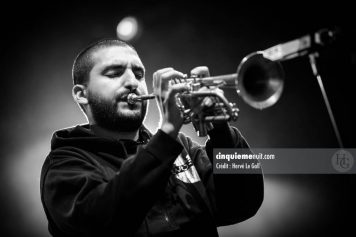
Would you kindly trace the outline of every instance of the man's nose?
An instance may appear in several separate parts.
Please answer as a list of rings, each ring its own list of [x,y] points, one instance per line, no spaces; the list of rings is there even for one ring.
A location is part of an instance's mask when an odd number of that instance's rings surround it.
[[[135,75],[131,69],[127,69],[125,75],[124,84],[125,88],[126,88],[132,91],[136,89],[137,89],[138,85],[138,81]]]

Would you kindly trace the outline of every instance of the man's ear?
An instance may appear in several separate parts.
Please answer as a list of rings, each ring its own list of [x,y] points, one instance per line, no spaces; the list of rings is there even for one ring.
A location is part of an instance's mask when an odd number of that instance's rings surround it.
[[[88,92],[87,91],[87,87],[85,85],[77,84],[75,86],[74,84],[72,91],[72,95],[75,101],[80,105],[84,105],[88,104],[88,100],[87,96]]]

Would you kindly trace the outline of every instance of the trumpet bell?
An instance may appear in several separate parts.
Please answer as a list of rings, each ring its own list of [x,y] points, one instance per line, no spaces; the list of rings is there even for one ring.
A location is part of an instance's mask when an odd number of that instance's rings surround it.
[[[250,54],[245,57],[239,65],[237,72],[237,77],[236,81],[237,87],[237,91],[246,103],[255,108],[261,110],[270,107],[276,103],[282,94],[284,83],[284,72],[281,64],[277,61],[273,61],[265,57],[262,51],[258,51]]]

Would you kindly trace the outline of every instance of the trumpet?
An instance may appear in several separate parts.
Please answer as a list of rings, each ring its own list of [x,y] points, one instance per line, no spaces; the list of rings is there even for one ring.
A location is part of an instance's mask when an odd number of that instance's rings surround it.
[[[269,107],[275,104],[279,99],[282,93],[284,85],[284,71],[280,62],[292,59],[300,56],[309,55],[314,74],[318,77],[319,85],[322,87],[322,83],[320,77],[317,73],[315,62],[315,56],[319,49],[332,43],[338,33],[338,29],[321,29],[315,33],[304,36],[269,48],[262,51],[256,51],[244,57],[238,66],[236,73],[218,76],[200,78],[198,77],[184,78],[183,82],[178,82],[188,84],[190,88],[188,93],[185,92],[178,95],[177,100],[177,104],[183,114],[185,123],[192,122],[199,136],[206,136],[209,128],[212,121],[235,121],[238,117],[238,109],[235,103],[231,103],[222,95],[213,91],[204,91],[200,90],[202,87],[227,89],[231,88],[236,90],[237,94],[249,105],[254,108],[261,110]],[[194,103],[189,103],[192,99],[199,97],[208,97],[213,98],[214,104],[213,109],[208,110],[193,108]],[[158,97],[159,98],[161,94],[160,81],[154,81],[153,85],[156,90],[152,96],[132,96],[132,102]],[[334,121],[333,117],[324,89],[321,88],[327,105],[331,120]],[[333,121],[334,130],[338,137],[339,131]],[[340,144],[342,144],[340,138],[338,138]]]
[[[279,61],[275,61],[266,57],[265,51],[258,51],[245,56],[238,66],[236,73],[209,77],[196,77],[184,78],[181,83],[186,83],[190,88],[189,92],[180,93],[177,99],[177,104],[183,115],[185,124],[192,122],[199,136],[206,136],[209,128],[209,123],[215,121],[237,121],[239,110],[235,103],[231,103],[222,95],[213,91],[199,91],[201,87],[227,89],[235,89],[238,95],[241,96],[246,103],[254,108],[262,110],[275,104],[279,99],[283,91],[284,79],[284,71]],[[214,102],[213,107],[208,111],[201,110],[198,114],[196,109],[189,107],[193,104],[189,102],[194,98],[204,98],[209,96]],[[135,103],[140,101],[159,97],[160,93],[156,93],[148,95],[138,96],[130,93],[127,99],[129,103]]]

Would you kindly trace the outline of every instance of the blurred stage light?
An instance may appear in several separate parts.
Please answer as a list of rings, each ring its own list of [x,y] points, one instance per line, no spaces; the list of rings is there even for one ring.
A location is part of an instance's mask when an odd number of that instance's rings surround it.
[[[138,28],[138,23],[137,18],[129,16],[131,17],[126,17],[124,18],[118,23],[116,31],[117,35],[118,38],[125,41],[129,41],[133,39],[137,34],[139,29]]]

